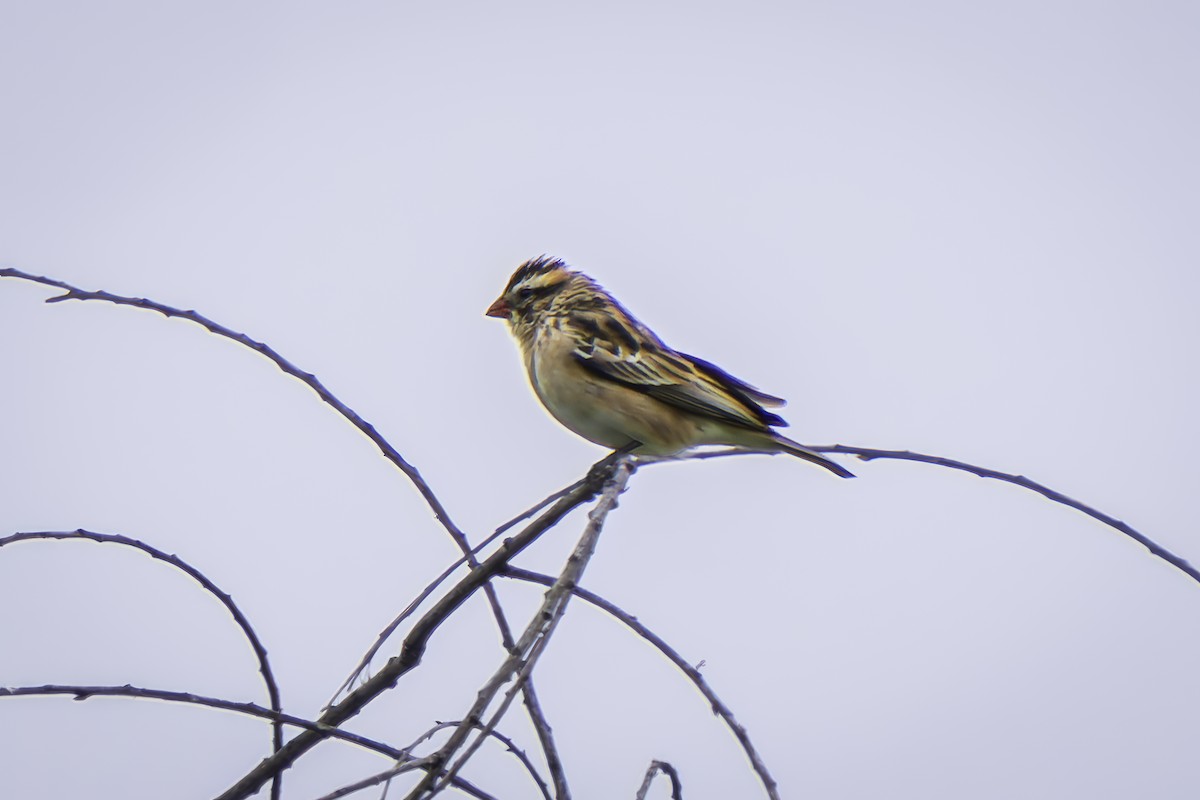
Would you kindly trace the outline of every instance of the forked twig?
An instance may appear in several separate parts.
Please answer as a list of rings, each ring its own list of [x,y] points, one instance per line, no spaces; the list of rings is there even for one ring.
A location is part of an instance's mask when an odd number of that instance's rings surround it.
[[[487,731],[486,736],[496,739],[501,744],[520,761],[536,785],[545,800],[550,800],[551,796],[548,785],[538,772],[535,766],[524,751],[509,737],[496,730]],[[404,749],[410,753],[423,742],[428,740],[444,729],[456,728],[466,723],[463,719],[454,721],[440,722],[425,732]]]
[[[473,727],[480,724],[484,713],[500,690],[512,680],[513,684],[499,711],[483,725],[484,734],[497,724],[512,696],[530,673],[539,656],[562,617],[571,596],[571,589],[576,586],[594,551],[607,514],[614,508],[634,469],[631,459],[624,457],[611,462],[611,477],[604,481],[600,499],[589,514],[589,521],[580,540],[562,572],[546,594],[542,607],[534,616],[519,640],[515,652],[510,655],[481,690],[462,724],[452,734],[435,755],[438,764],[447,764],[464,745]],[[482,734],[449,768],[443,778],[434,770],[429,772],[408,795],[408,800],[434,796],[457,775],[482,739]]]
[[[341,701],[324,712],[317,722],[325,726],[336,727],[360,712],[371,701],[394,686],[401,677],[419,664],[431,636],[448,617],[510,561],[574,508],[595,496],[603,487],[598,481],[605,476],[591,476],[577,489],[560,499],[465,576],[418,620],[405,638],[399,654],[389,659],[381,669]],[[218,800],[241,800],[257,792],[272,775],[289,767],[301,756],[321,741],[324,735],[313,731],[303,731],[285,744],[279,752],[266,759],[220,796]]]
[[[327,703],[325,709],[333,705],[342,692],[350,688],[366,671],[370,664],[388,638],[392,636],[402,623],[455,571],[466,563],[468,559],[464,556],[454,561],[436,578],[421,591],[377,636],[376,640],[364,655],[355,668]],[[528,519],[549,505],[576,490],[582,485],[584,481],[577,481],[569,486],[550,495],[534,506],[501,525],[490,535],[471,550],[476,556],[486,547],[518,523]]]
[[[677,770],[668,762],[655,760],[651,762],[646,772],[643,782],[636,795],[634,800],[644,800],[655,778],[659,773],[666,774],[671,782],[671,800],[682,800],[682,786]]]

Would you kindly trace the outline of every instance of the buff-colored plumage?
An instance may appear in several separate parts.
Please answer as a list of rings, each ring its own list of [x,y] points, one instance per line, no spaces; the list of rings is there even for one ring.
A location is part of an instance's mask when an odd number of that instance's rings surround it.
[[[707,362],[671,349],[590,278],[569,268],[560,260],[545,256],[522,263],[486,314],[506,319],[518,343],[533,389],[547,410],[564,425],[586,439],[613,449],[636,446],[635,452],[667,456],[699,445],[723,445],[791,454],[820,465],[843,477],[853,477],[845,468],[772,430],[788,423],[764,408],[784,405],[784,400],[764,393]]]

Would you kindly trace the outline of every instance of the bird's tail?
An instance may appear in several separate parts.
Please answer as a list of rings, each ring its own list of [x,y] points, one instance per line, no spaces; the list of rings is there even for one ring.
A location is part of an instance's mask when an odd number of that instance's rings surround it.
[[[853,478],[855,475],[834,461],[799,444],[777,433],[772,432],[774,441],[782,451],[818,465],[827,469],[842,478]]]

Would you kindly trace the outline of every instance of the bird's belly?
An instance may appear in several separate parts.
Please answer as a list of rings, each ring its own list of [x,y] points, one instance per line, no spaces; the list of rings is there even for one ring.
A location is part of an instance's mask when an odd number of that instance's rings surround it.
[[[544,406],[560,423],[582,437],[609,448],[623,447],[634,441],[642,443],[639,452],[658,455],[669,455],[699,443],[703,438],[700,427],[691,415],[683,414],[638,391],[592,375],[579,366],[571,364],[569,369],[548,380],[534,372],[533,388]]]
[[[534,380],[535,392],[548,412],[563,425],[577,434],[595,443],[612,448],[622,447],[634,439],[629,430],[631,421],[617,409],[616,403],[620,399],[612,396],[612,391],[591,381],[547,382]]]

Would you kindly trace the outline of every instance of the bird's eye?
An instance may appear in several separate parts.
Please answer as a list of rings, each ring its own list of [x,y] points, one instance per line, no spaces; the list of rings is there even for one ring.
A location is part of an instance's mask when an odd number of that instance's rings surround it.
[[[518,292],[518,297],[524,300],[530,298],[534,292],[532,288],[528,287],[522,287]]]

